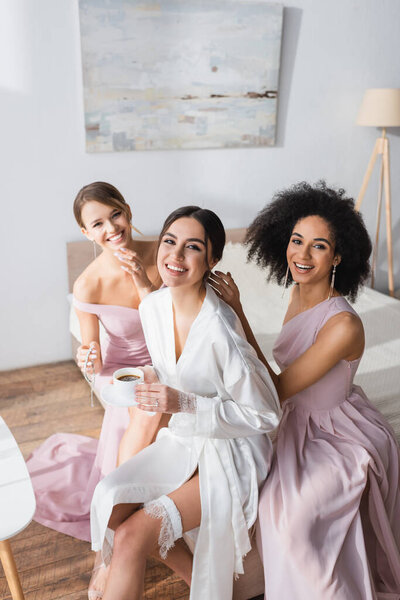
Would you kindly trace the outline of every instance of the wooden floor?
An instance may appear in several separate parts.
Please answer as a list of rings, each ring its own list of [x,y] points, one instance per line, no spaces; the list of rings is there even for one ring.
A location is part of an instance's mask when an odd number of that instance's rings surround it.
[[[61,431],[98,437],[104,411],[96,401],[95,407],[91,409],[88,387],[78,369],[72,361],[0,373],[0,413],[14,435],[25,457],[51,434]],[[93,554],[88,543],[80,541],[33,522],[23,532],[10,540],[26,600],[83,600],[87,598],[87,589],[93,563]],[[188,587],[165,566],[151,559],[147,567],[144,599],[149,600],[186,600],[190,597]],[[11,596],[0,564],[0,600],[11,600]]]

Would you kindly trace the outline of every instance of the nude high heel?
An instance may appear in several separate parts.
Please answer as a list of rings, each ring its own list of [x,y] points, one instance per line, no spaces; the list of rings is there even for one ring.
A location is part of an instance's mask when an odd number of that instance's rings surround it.
[[[103,597],[105,586],[106,581],[108,573],[108,567],[104,563],[101,556],[101,552],[97,552],[91,578],[89,583],[88,596],[88,600],[99,600]]]

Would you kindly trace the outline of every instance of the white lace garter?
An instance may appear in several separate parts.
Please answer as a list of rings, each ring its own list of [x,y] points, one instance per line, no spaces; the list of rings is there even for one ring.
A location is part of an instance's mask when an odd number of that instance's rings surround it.
[[[158,539],[160,558],[165,559],[169,550],[173,547],[176,540],[182,537],[182,523],[180,514],[174,502],[168,496],[164,495],[157,499],[144,504],[144,509],[145,513],[154,518],[161,518],[162,520],[160,532]]]

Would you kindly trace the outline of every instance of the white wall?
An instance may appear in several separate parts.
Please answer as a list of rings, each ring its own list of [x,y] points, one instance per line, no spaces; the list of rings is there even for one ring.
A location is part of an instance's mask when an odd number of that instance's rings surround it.
[[[247,225],[275,190],[300,180],[315,181],[323,176],[329,183],[343,186],[351,195],[357,195],[377,133],[376,129],[356,127],[354,121],[365,87],[400,87],[400,57],[399,38],[400,4],[397,0],[294,0],[291,6],[285,8],[278,125],[278,144],[275,148],[94,154],[85,154],[79,30],[77,0],[2,0],[0,7],[0,92],[1,236],[2,282],[0,300],[1,370],[70,358],[67,306],[66,241],[81,239],[71,211],[74,195],[83,184],[100,179],[109,181],[119,188],[131,204],[136,225],[145,233],[156,233],[167,213],[180,205],[192,202],[214,208],[228,227]],[[400,178],[398,166],[400,155],[399,129],[390,134],[392,159],[393,224],[396,238],[395,255],[396,287],[400,287]],[[374,228],[377,181],[376,175],[362,208],[371,234]],[[386,266],[382,250],[379,266],[378,288],[386,289]]]

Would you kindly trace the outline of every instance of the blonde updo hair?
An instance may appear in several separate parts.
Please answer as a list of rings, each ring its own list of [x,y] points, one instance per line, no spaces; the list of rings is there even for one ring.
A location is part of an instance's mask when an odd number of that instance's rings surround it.
[[[126,216],[130,223],[132,219],[132,214],[129,206],[120,192],[111,184],[104,182],[94,182],[83,187],[78,193],[74,201],[73,209],[75,218],[79,226],[84,229],[86,228],[81,215],[83,207],[87,202],[96,201],[108,206],[121,210]]]

